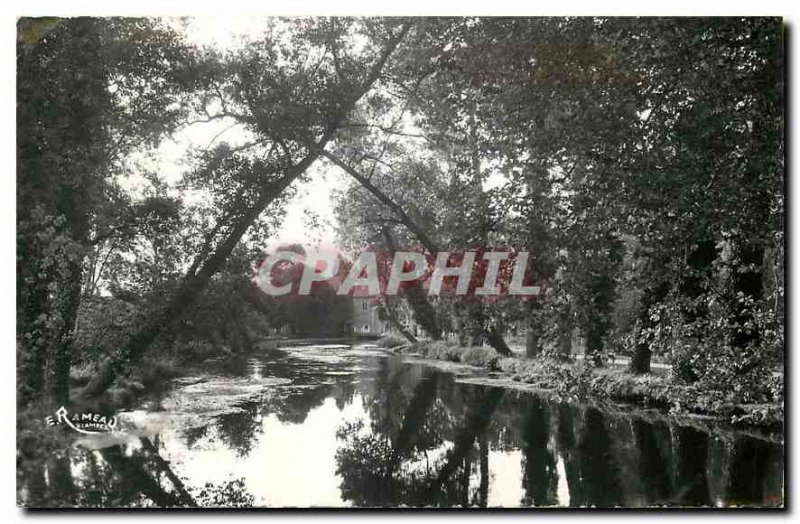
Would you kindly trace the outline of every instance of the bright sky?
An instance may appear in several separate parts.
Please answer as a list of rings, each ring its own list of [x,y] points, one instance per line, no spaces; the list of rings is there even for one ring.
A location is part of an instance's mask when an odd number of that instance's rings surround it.
[[[347,182],[347,176],[335,167],[325,167],[318,161],[309,171],[310,182],[294,182],[297,193],[286,207],[286,216],[282,226],[269,240],[270,245],[286,243],[302,243],[313,251],[317,248],[335,244],[335,222],[331,197],[333,190]],[[182,172],[188,167],[185,161],[186,154],[190,147],[207,148],[213,144],[225,141],[234,146],[253,140],[243,129],[231,121],[219,120],[211,122],[194,124],[182,130],[160,147],[155,159],[141,161],[145,166],[158,172],[164,179],[173,184],[179,182]],[[222,50],[233,50],[261,37],[267,24],[267,18],[259,16],[209,16],[203,17],[165,19],[167,23],[185,32],[188,40],[192,43],[203,46],[212,46]],[[499,173],[495,173],[486,181],[485,190],[501,185],[506,181]],[[141,179],[135,176],[124,185],[135,192]],[[316,217],[316,226],[311,226],[311,220]],[[191,201],[193,195],[188,195],[187,200]]]
[[[297,193],[286,208],[287,214],[282,227],[269,239],[269,243],[301,243],[307,245],[322,243],[333,243],[335,237],[333,208],[331,198],[332,191],[344,183],[346,177],[335,168],[326,170],[320,161],[310,168],[310,182],[294,182]],[[250,138],[244,130],[227,120],[194,124],[180,131],[171,139],[162,144],[155,159],[140,161],[149,168],[157,170],[164,180],[174,184],[179,181],[182,173],[187,167],[185,160],[186,154],[190,147],[206,148],[223,140],[234,146],[248,142]],[[178,19],[169,19],[168,23],[184,30],[190,42],[225,49],[235,49],[260,36],[265,26],[266,17],[257,17],[216,16]],[[141,180],[134,176],[126,185],[134,191]],[[311,216],[317,216],[318,227],[313,227],[309,224]]]

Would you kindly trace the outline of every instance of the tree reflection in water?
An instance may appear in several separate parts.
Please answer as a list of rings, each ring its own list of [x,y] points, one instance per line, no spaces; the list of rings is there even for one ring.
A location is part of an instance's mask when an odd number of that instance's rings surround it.
[[[523,419],[522,432],[524,454],[523,459],[524,466],[523,483],[525,490],[524,506],[549,506],[557,503],[557,479],[556,464],[552,449],[548,445],[550,437],[550,415],[548,410],[541,399],[535,398],[532,402]]]
[[[47,507],[185,507],[209,506],[224,507],[251,507],[255,499],[246,491],[243,481],[236,479],[218,484],[209,484],[192,490],[196,495],[191,494],[180,478],[172,470],[168,462],[161,457],[155,445],[149,439],[141,438],[139,449],[132,449],[127,446],[112,446],[98,450],[90,450],[79,448],[68,448],[63,455],[49,459],[45,466],[47,475],[30,477],[27,486],[28,499],[25,506],[32,508]]]
[[[357,506],[491,506],[495,477],[514,473],[491,469],[492,455],[519,451],[521,457],[519,485],[523,488],[518,505],[537,506],[569,505],[574,507],[655,506],[699,506],[741,504],[773,504],[782,499],[782,484],[773,479],[780,470],[781,448],[766,441],[732,433],[723,434],[729,441],[724,459],[729,479],[719,496],[707,479],[714,462],[709,454],[709,434],[701,429],[665,421],[662,417],[618,412],[607,413],[596,408],[560,403],[524,393],[458,383],[448,374],[387,360],[369,380],[363,380],[356,386],[368,415],[367,420],[343,424],[338,430],[337,474],[341,476],[341,496]],[[560,480],[558,462],[563,463]],[[764,463],[772,464],[769,474]]]
[[[230,464],[204,464],[204,450],[228,449],[240,461],[264,456],[266,419],[272,428],[289,426],[301,431],[309,422],[322,420],[311,412],[334,412],[329,424],[315,428],[330,428],[331,454],[336,454],[328,470],[317,470],[316,461],[304,465],[309,476],[330,475],[325,500],[341,500],[356,506],[491,507],[500,504],[522,506],[677,506],[780,505],[783,500],[783,444],[746,434],[678,423],[656,414],[615,410],[561,402],[524,392],[460,383],[452,375],[398,359],[367,356],[358,360],[358,372],[338,364],[274,359],[270,375],[293,379],[290,386],[272,389],[264,398],[235,405],[229,412],[210,417],[162,440],[158,435],[135,444],[92,451],[68,446],[45,459],[21,461],[23,503],[28,507],[247,506],[264,503],[264,492],[255,500],[242,478],[212,485],[191,476],[192,469],[168,462],[162,456],[179,457],[171,447],[179,440],[183,450],[201,457],[195,466],[216,468],[238,476]],[[289,460],[248,472],[247,485],[261,485],[251,475],[268,475],[278,481],[288,473],[279,467],[297,467]],[[308,440],[285,452],[297,457],[307,453]],[[269,493],[271,504],[280,505],[281,494]],[[344,423],[336,414],[350,413]],[[280,445],[293,446],[290,439]]]

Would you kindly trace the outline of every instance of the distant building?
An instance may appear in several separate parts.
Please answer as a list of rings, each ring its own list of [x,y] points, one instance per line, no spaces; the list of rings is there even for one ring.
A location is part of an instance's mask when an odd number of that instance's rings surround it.
[[[389,332],[390,328],[390,322],[386,319],[380,318],[379,305],[369,298],[365,298],[353,297],[353,312],[352,329],[354,334],[365,336],[380,336]]]
[[[382,315],[380,305],[371,298],[353,297],[353,310],[352,333],[361,336],[381,336],[389,333],[400,334],[390,321]],[[415,336],[420,336],[422,331],[418,324],[413,320],[413,315],[405,303],[400,303],[395,309],[398,321],[411,333]]]

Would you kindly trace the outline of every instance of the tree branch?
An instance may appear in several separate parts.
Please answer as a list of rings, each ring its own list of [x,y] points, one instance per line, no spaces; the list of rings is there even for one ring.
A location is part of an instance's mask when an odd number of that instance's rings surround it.
[[[403,225],[411,231],[425,248],[434,256],[439,250],[435,243],[421,227],[407,214],[403,208],[378,188],[366,177],[361,174],[352,167],[328,151],[322,151],[322,155],[328,159],[351,176],[378,199],[382,203],[388,207],[396,215]]]

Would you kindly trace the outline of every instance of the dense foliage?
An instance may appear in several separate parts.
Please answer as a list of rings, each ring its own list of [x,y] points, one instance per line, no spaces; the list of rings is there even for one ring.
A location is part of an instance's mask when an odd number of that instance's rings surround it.
[[[476,19],[430,22],[443,37],[422,48],[430,63],[413,78],[398,79],[394,92],[401,115],[375,132],[362,148],[339,151],[342,160],[392,202],[375,200],[376,191],[358,179],[339,196],[341,235],[349,245],[380,242],[379,232],[389,226],[409,244],[419,243],[454,249],[504,245],[532,251],[537,278],[548,288],[548,297],[539,302],[484,305],[483,322],[505,332],[519,326],[526,331],[527,354],[563,356],[583,350],[598,365],[607,353],[630,355],[633,373],[648,373],[652,354],[672,363],[675,380],[740,393],[739,400],[760,395],[783,359],[783,42],[780,21],[772,19],[566,19]],[[440,305],[440,316],[459,315]]]
[[[281,222],[295,182],[313,180],[316,164],[345,173],[352,180],[337,192],[336,210],[342,246],[349,251],[415,249],[428,253],[501,247],[533,253],[534,278],[548,290],[542,299],[459,302],[427,299],[421,289],[408,286],[398,298],[380,298],[387,319],[402,299],[432,341],[453,337],[462,346],[490,345],[503,357],[513,353],[506,339],[524,335],[527,356],[566,359],[579,352],[599,367],[613,354],[630,356],[630,372],[646,375],[653,354],[672,365],[672,382],[726,394],[725,402],[757,402],[776,398],[784,352],[783,29],[778,18],[661,19],[542,18],[376,19],[320,18],[265,21],[264,34],[250,45],[226,52],[189,45],[180,30],[160,19],[20,19],[18,28],[17,191],[17,357],[20,406],[94,401],[145,359],[183,361],[250,349],[252,341],[288,324],[297,335],[329,335],[340,331],[350,305],[321,288],[322,304],[287,304],[264,299],[252,279],[267,240]],[[143,160],[187,126],[221,122],[237,129],[244,142],[233,144],[217,136],[206,147],[189,150],[178,182]],[[463,359],[489,368],[497,365],[494,352],[474,348]],[[321,317],[336,319],[322,327],[312,320]]]

